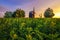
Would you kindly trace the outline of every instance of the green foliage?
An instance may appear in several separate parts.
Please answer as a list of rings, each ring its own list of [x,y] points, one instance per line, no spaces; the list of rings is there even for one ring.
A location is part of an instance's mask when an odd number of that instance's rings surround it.
[[[11,18],[13,13],[9,11],[7,11],[4,16],[6,18]]]
[[[52,18],[54,15],[53,10],[49,8],[47,9],[46,10],[44,14],[45,17]]]
[[[16,18],[25,17],[25,11],[20,9],[17,9],[17,10],[13,12],[7,11],[6,12],[4,16],[6,18]]]
[[[25,17],[25,11],[20,9],[17,9],[13,14],[12,16],[15,17]]]
[[[42,19],[44,18],[40,19],[28,18],[24,19],[26,18],[3,18],[5,19],[1,18],[0,19],[0,40],[60,40],[60,19],[46,18]]]

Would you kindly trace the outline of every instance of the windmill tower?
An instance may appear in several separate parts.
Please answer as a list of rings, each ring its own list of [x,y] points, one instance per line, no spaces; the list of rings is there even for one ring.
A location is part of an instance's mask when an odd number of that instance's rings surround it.
[[[33,6],[33,12],[32,15],[34,19],[35,16],[35,8]]]
[[[35,18],[35,8],[33,8],[33,10],[29,12],[29,18]]]

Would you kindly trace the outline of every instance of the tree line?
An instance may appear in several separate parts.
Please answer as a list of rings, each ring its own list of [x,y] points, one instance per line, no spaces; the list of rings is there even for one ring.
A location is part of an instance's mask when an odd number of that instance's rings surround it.
[[[6,11],[4,16],[5,18],[24,18],[25,17],[25,11],[21,9],[17,9],[14,12],[11,12],[11,11]],[[47,8],[44,13],[44,16],[45,18],[51,18],[56,14],[53,13],[53,9],[50,8]],[[31,16],[32,16],[32,15]],[[33,17],[32,18],[33,18]]]

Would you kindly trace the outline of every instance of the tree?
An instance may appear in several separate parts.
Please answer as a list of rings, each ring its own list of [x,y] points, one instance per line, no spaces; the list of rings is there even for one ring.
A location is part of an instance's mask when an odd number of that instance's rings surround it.
[[[12,15],[13,13],[9,11],[6,11],[5,16],[3,17],[8,18],[12,17]]]
[[[54,15],[53,10],[50,8],[46,9],[46,10],[44,14],[44,16],[48,18],[52,18]]]
[[[12,16],[15,17],[25,17],[25,11],[20,9],[17,9],[13,14]]]

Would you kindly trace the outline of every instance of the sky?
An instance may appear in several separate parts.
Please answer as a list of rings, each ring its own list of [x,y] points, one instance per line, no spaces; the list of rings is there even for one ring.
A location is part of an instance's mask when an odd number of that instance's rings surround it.
[[[24,10],[26,14],[25,14],[27,18],[29,14],[29,12],[33,10],[33,6],[35,8],[36,16],[36,17],[40,17],[39,16],[41,13],[43,15],[45,10],[50,7],[52,9],[53,9],[55,16],[53,17],[60,18],[60,0],[0,0],[0,17],[3,17],[4,16],[4,12],[8,11],[12,11],[12,12],[19,8],[23,9]]]

